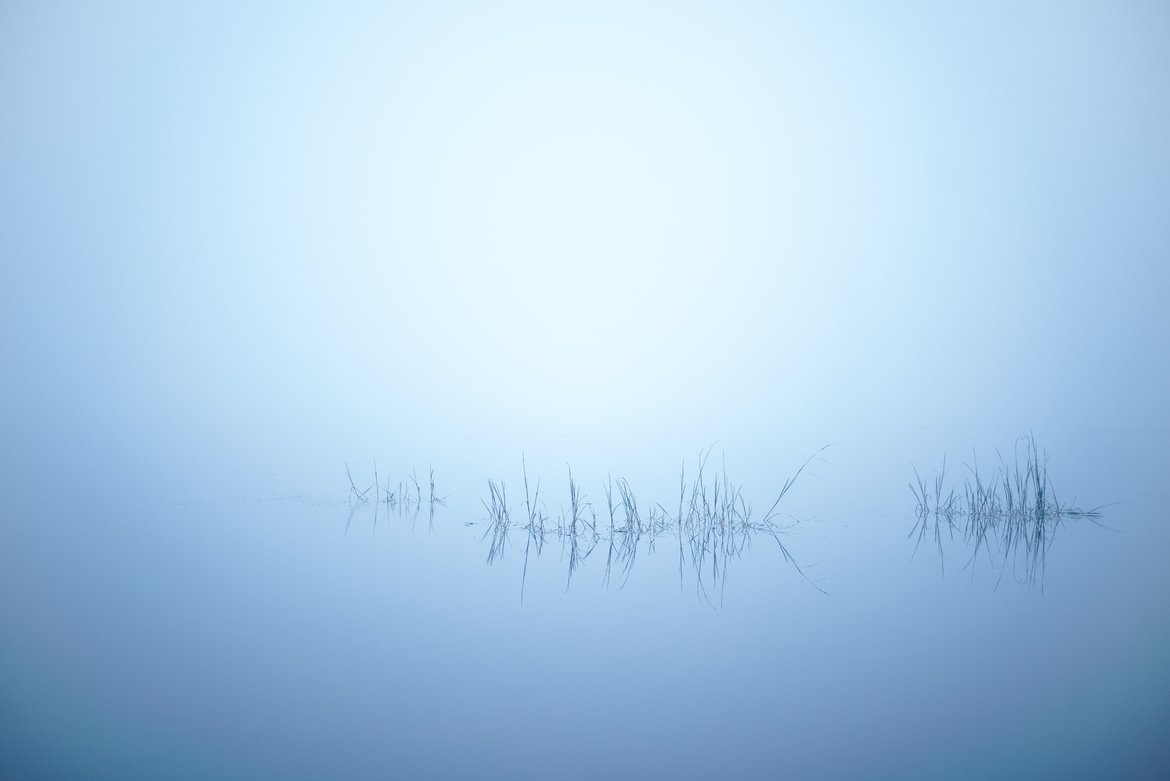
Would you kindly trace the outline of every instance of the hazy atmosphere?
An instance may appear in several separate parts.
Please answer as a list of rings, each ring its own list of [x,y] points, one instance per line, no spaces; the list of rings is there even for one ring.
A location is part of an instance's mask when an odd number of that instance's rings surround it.
[[[1166,778],[1170,769],[1170,83],[1170,7],[1158,2],[937,4],[435,3],[397,4],[4,4],[0,17],[0,671],[0,778]]]

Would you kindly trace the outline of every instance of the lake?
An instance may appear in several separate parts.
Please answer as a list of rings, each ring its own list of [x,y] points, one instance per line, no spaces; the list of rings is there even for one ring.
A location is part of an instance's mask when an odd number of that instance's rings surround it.
[[[1170,585],[1166,567],[1168,496],[1153,465],[1167,464],[1166,438],[1127,432],[1092,432],[1051,456],[1049,477],[1057,489],[1103,505],[1100,519],[1068,518],[1048,540],[1041,582],[1029,582],[1026,555],[975,558],[969,541],[931,538],[915,552],[912,462],[936,463],[948,452],[958,485],[963,453],[930,431],[906,431],[869,442],[835,443],[814,456],[779,503],[776,535],[733,521],[726,533],[676,529],[680,463],[629,475],[629,491],[643,481],[643,516],[662,497],[664,524],[632,543],[609,531],[605,474],[575,470],[583,530],[565,542],[572,513],[567,467],[529,456],[501,461],[495,473],[514,518],[506,536],[493,526],[488,476],[434,469],[435,505],[425,467],[416,493],[406,461],[397,473],[381,461],[378,498],[354,495],[343,464],[316,484],[333,490],[293,492],[277,478],[251,493],[159,497],[144,489],[47,490],[26,496],[3,527],[5,764],[12,777],[547,777],[726,777],[922,778],[1156,777],[1166,765]],[[756,520],[809,453],[782,453],[745,464],[718,453],[708,459],[706,485],[738,485]],[[549,521],[539,557],[525,529],[524,473]],[[1128,469],[1100,469],[1100,452],[1129,454]],[[359,490],[373,483],[373,462],[354,476]],[[696,491],[688,481],[686,520]]]

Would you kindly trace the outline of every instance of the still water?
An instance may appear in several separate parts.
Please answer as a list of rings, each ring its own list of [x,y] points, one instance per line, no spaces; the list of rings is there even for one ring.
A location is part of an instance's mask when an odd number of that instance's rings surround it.
[[[944,455],[960,494],[972,462],[990,474],[996,453],[946,441],[930,430],[908,430],[806,452],[710,453],[700,477],[698,453],[618,476],[531,452],[499,461],[494,474],[462,473],[388,454],[361,467],[343,463],[302,492],[277,473],[249,494],[214,493],[193,485],[165,497],[147,486],[24,486],[0,530],[4,777],[331,778],[648,778],[1045,778],[1162,777],[1169,767],[1170,589],[1166,438],[1133,431],[1085,431],[1048,450],[1048,480],[1067,506],[1102,507],[1099,518],[1063,517],[1045,539],[1042,571],[1028,553],[987,543],[981,557],[961,525],[921,541],[914,469],[931,483]],[[789,478],[802,469],[770,514],[768,509]],[[1013,438],[990,443],[1010,454]],[[637,502],[635,526],[623,498]]]

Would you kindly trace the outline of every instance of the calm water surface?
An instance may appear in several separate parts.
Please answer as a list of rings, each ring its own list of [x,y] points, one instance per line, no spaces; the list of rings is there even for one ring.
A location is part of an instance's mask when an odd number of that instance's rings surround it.
[[[4,776],[9,777],[418,777],[1072,778],[1159,777],[1169,768],[1170,621],[1165,437],[1134,431],[1091,432],[1061,438],[1048,467],[1055,487],[1084,505],[1107,504],[1100,523],[1074,518],[1059,527],[1048,551],[1043,589],[971,555],[963,540],[913,549],[912,462],[925,474],[947,453],[955,466],[973,445],[944,442],[932,431],[902,431],[875,441],[837,442],[816,457],[783,501],[783,542],[808,579],[786,562],[774,539],[759,534],[727,561],[722,587],[699,589],[689,554],[681,571],[678,534],[666,531],[640,546],[627,574],[606,578],[606,535],[568,576],[570,550],[555,537],[525,566],[526,533],[515,528],[494,552],[486,479],[503,481],[515,513],[524,504],[520,458],[501,460],[494,475],[434,470],[442,505],[415,510],[352,501],[343,465],[302,492],[271,470],[252,494],[199,491],[161,495],[144,485],[25,485],[12,497],[0,534]],[[725,460],[729,478],[763,509],[807,454],[777,449]],[[529,454],[525,468],[553,517],[570,506],[566,465]],[[645,504],[678,502],[678,462],[625,473]],[[605,474],[581,466],[573,471],[585,501],[604,509]],[[394,487],[412,466],[385,455],[379,469]],[[372,468],[354,469],[357,484],[372,483]]]

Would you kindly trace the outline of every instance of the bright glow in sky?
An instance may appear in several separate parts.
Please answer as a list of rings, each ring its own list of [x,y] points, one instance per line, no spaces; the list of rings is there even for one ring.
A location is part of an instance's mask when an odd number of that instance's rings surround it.
[[[686,426],[687,450],[729,433],[890,416],[940,418],[965,405],[998,410],[1020,428],[1096,415],[1167,426],[1167,265],[1169,16],[1163,3],[1060,3],[971,7],[736,4],[440,4],[287,8],[8,5],[0,15],[0,91],[9,119],[1,129],[4,338],[7,429],[27,433],[43,423],[232,449],[252,440],[318,442],[325,438],[468,436],[562,432],[668,431]]]

